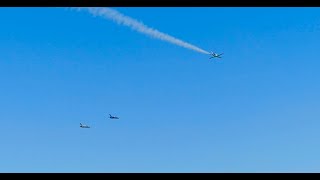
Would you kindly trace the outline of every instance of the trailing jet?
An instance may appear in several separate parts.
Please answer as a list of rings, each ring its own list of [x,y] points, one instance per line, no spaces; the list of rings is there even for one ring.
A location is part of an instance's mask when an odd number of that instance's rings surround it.
[[[87,125],[84,125],[81,123],[80,122],[80,127],[83,128],[91,128]]]
[[[119,119],[119,117],[113,116],[110,114],[109,113],[109,118],[112,119]]]
[[[210,55],[213,56],[208,59],[215,58],[221,58],[221,55],[224,53],[219,54],[211,52]]]

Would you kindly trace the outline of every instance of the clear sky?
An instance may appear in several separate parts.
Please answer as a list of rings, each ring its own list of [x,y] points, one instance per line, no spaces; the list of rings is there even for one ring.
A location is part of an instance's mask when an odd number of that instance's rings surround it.
[[[314,8],[162,8],[146,8],[115,8],[126,15],[140,20],[147,25],[209,51],[224,52],[222,60],[210,60],[209,56],[165,42],[153,39],[106,19],[95,17],[85,12],[77,12],[64,8],[1,8],[0,13],[0,76],[1,88],[0,115],[1,125],[0,172],[317,172],[320,166],[320,101],[319,66],[320,8]],[[119,121],[108,120],[108,113],[121,117]],[[89,125],[91,129],[79,128],[79,122]]]

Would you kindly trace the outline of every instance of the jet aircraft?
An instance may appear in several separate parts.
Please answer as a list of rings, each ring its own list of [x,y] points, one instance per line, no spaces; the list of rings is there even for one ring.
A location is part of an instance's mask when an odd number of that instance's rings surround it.
[[[210,55],[212,56],[208,59],[217,58],[221,58],[221,55],[224,53],[219,54],[211,52]]]
[[[84,125],[81,123],[80,122],[80,127],[83,128],[90,128],[90,126],[86,125]]]
[[[119,117],[113,116],[110,114],[109,113],[109,118],[112,119],[119,119]]]

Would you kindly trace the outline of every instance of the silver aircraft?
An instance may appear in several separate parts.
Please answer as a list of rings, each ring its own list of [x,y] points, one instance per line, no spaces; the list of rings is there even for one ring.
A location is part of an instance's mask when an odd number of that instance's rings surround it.
[[[90,128],[90,126],[86,125],[84,125],[81,123],[80,122],[80,127],[83,128]]]
[[[223,58],[220,56],[224,53],[219,54],[211,52],[210,55],[212,56],[208,59],[217,58]]]

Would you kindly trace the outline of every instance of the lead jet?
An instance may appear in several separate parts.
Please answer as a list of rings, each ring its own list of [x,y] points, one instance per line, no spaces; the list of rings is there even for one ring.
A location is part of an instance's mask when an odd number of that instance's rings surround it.
[[[221,55],[224,53],[219,54],[211,52],[210,55],[213,56],[208,59],[217,58],[221,58]]]
[[[80,122],[80,127],[83,128],[90,128],[90,126],[86,125],[84,125],[81,123]]]
[[[119,117],[113,116],[110,114],[109,113],[109,118],[112,119],[119,119]]]

